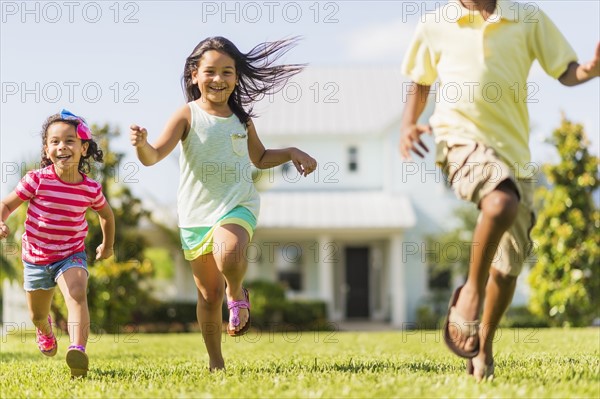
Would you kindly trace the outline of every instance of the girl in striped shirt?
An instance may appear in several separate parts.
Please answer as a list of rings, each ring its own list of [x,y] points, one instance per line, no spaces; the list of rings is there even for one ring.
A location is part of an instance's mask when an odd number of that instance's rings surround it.
[[[22,242],[22,256],[24,267],[24,286],[31,318],[37,330],[37,343],[40,350],[45,356],[54,356],[57,351],[57,340],[53,333],[49,313],[55,285],[59,286],[67,304],[70,345],[65,357],[73,377],[86,376],[88,367],[88,360],[85,350],[90,324],[90,320],[86,297],[88,274],[84,241],[88,228],[85,215],[89,207],[98,213],[104,240],[96,250],[96,260],[112,257],[115,229],[113,213],[103,194],[101,185],[86,176],[90,169],[90,158],[102,163],[103,153],[93,139],[89,128],[83,119],[64,110],[59,114],[51,115],[43,125],[42,136],[43,143],[41,169],[30,171],[22,178],[15,190],[0,202],[0,238],[4,239],[10,233],[5,221],[24,201],[29,201]]]

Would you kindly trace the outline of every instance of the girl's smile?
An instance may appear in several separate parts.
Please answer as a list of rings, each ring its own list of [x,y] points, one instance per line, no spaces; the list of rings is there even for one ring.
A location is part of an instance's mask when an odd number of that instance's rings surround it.
[[[55,170],[59,177],[65,181],[70,182],[78,182],[81,178],[78,168],[81,157],[86,155],[89,144],[83,141],[77,136],[76,127],[70,124],[62,122],[56,122],[48,127],[46,141],[44,148],[46,155],[52,162],[55,166]]]
[[[227,105],[228,99],[235,89],[237,82],[237,75],[235,65],[235,61],[228,55],[215,50],[209,50],[204,53],[200,59],[198,69],[192,73],[192,82],[197,85],[200,91],[203,102],[207,102],[213,105]]]

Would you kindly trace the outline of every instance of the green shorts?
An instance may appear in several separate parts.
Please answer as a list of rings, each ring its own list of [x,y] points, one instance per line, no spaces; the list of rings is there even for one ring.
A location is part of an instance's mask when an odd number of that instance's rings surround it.
[[[190,261],[213,251],[213,239],[214,231],[219,227],[226,224],[234,224],[242,226],[248,233],[251,240],[257,223],[255,216],[245,207],[239,206],[229,212],[220,219],[212,226],[190,227],[180,228],[180,237],[185,259]]]

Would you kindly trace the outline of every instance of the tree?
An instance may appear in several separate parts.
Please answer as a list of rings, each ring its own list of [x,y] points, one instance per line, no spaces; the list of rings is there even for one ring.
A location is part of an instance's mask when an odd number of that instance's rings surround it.
[[[428,250],[426,254],[427,263],[431,266],[430,274],[434,279],[438,274],[459,273],[466,276],[469,268],[473,232],[476,225],[479,212],[472,205],[468,204],[460,207],[455,210],[455,216],[459,221],[459,225],[452,230],[443,232],[425,237]]]
[[[146,245],[142,237],[138,232],[137,227],[142,218],[149,216],[149,212],[143,209],[140,200],[134,196],[129,188],[125,184],[127,179],[133,180],[129,173],[122,174],[121,165],[124,154],[111,151],[110,140],[119,135],[119,130],[111,131],[108,125],[100,127],[94,125],[92,128],[97,142],[104,153],[104,162],[91,171],[91,177],[100,182],[105,196],[112,206],[116,222],[114,253],[116,262],[135,260],[142,262],[143,258],[143,251]],[[95,250],[102,240],[102,234],[97,216],[90,209],[88,216],[89,231],[86,240],[86,249],[91,263],[93,264],[96,255]]]
[[[553,132],[550,142],[557,148],[560,159],[559,163],[554,165],[547,164],[543,166],[543,171],[549,183],[549,187],[540,187],[535,194],[539,212],[537,223],[532,232],[537,263],[533,268],[529,278],[532,291],[529,306],[532,313],[545,318],[551,325],[560,326],[570,325],[577,326],[588,326],[597,315],[600,308],[600,243],[599,231],[600,225],[600,213],[593,199],[593,194],[597,191],[599,184],[598,170],[599,159],[588,152],[589,141],[581,124],[574,124],[563,117],[560,127]]]

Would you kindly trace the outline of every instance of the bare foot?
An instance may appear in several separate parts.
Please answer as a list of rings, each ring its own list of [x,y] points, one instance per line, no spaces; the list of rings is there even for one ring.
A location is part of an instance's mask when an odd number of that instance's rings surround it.
[[[221,370],[225,370],[224,360],[225,359],[221,358],[217,360],[212,360],[212,358],[209,362],[209,368],[210,372],[220,371]]]
[[[483,351],[481,351],[478,356],[472,359],[473,371],[473,375],[477,382],[489,381],[493,380],[494,376],[495,367],[493,357],[485,355]]]

